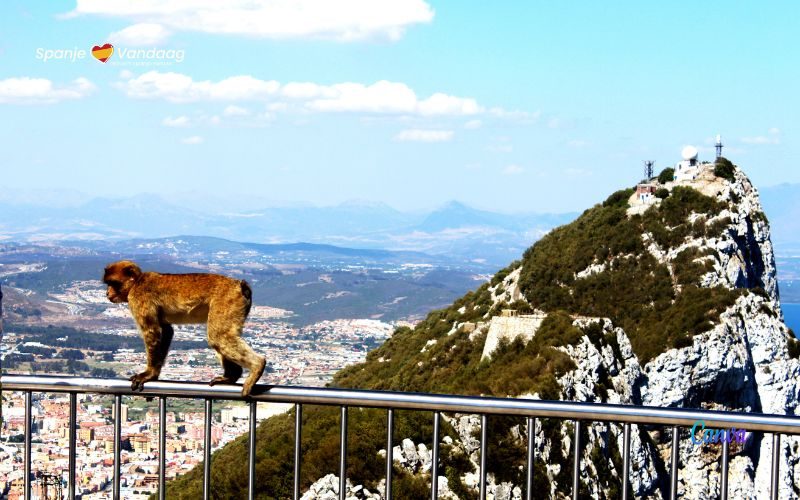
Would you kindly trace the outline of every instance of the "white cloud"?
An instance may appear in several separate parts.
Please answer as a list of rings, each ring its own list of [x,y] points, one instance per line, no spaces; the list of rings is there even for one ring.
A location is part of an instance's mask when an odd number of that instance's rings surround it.
[[[482,125],[482,124],[481,120],[471,120],[465,123],[464,128],[467,129],[479,129]]]
[[[380,39],[399,40],[409,26],[431,22],[434,16],[433,8],[424,0],[231,0],[224,1],[206,0],[139,0],[132,2],[125,0],[77,0],[76,8],[65,16],[94,15],[130,19],[143,24],[157,24],[173,31],[185,31],[275,39],[304,38],[352,41],[376,38]]]
[[[229,105],[224,109],[222,114],[227,117],[240,116],[246,116],[250,114],[250,111],[245,108],[233,105]]]
[[[575,140],[570,140],[567,144],[569,147],[578,149],[586,147],[590,144],[588,141],[577,139],[573,139]]]
[[[0,104],[50,104],[65,100],[78,99],[86,97],[95,91],[97,87],[87,79],[82,77],[75,80],[68,85],[56,86],[51,80],[40,78],[19,77],[0,80]]]
[[[505,175],[515,175],[523,173],[525,170],[524,168],[520,166],[515,164],[512,164],[505,167],[502,172]]]
[[[780,129],[773,127],[768,130],[768,135],[764,135],[744,137],[741,138],[741,142],[752,145],[775,145],[780,144]]]
[[[175,118],[169,117],[165,117],[162,121],[162,125],[169,127],[185,127],[189,125],[190,121],[187,116],[180,116]]]
[[[475,100],[470,98],[461,98],[448,95],[441,93],[436,93],[418,104],[418,109],[421,115],[473,115],[483,111]]]
[[[441,93],[437,93],[424,100],[419,100],[415,92],[404,83],[392,82],[383,80],[370,85],[348,82],[325,87],[319,86],[315,89],[316,95],[325,97],[311,100],[307,105],[312,110],[328,112],[359,112],[393,114],[416,114],[425,116],[444,115],[472,115],[480,112],[481,108],[474,99],[456,97]]]
[[[321,97],[327,97],[331,98],[337,96],[337,92],[333,88],[320,85],[310,82],[290,82],[283,86],[281,92],[284,96],[295,99],[309,99]]]
[[[744,137],[740,140],[746,144],[757,145],[776,144],[780,144],[780,139],[776,137],[760,136],[754,136],[750,137]]]
[[[163,73],[155,71],[150,71],[130,80],[116,84],[130,97],[150,99],[160,98],[173,102],[188,102],[204,100],[252,100],[265,99],[276,94],[281,85],[277,82],[270,80],[262,80],[246,75],[230,77],[218,82],[204,81],[194,81],[190,76],[172,72]]]
[[[119,78],[123,80],[127,80],[131,79],[134,75],[134,73],[128,70],[121,70],[119,74]]]
[[[247,75],[229,77],[218,82],[206,81],[194,81],[192,77],[181,73],[150,71],[139,76],[115,84],[130,97],[148,99],[164,99],[175,103],[211,100],[241,101],[246,100],[270,100],[272,104],[284,104],[274,101],[283,98],[288,98],[309,110],[319,112],[342,112],[431,116],[468,116],[485,112],[475,99],[454,96],[439,92],[421,100],[409,86],[403,83],[382,80],[369,85],[351,82],[340,83],[326,86],[308,82],[290,82],[282,85],[275,80],[263,80]]]
[[[192,145],[197,145],[203,143],[204,141],[203,137],[199,136],[190,136],[182,139],[181,141],[183,144]]]
[[[313,100],[308,103],[309,108],[317,111],[334,112],[404,113],[410,114],[415,112],[418,104],[417,97],[413,90],[404,84],[386,81],[380,81],[370,85],[366,85],[358,83],[343,83],[334,85],[326,89],[328,97]]]
[[[411,129],[407,130],[403,130],[395,136],[395,140],[403,142],[423,142],[430,143],[450,141],[454,137],[454,132],[450,130],[434,130]]]
[[[289,107],[285,104],[287,103],[277,102],[275,103],[271,103],[267,105],[267,110],[270,112],[275,112],[286,111]]]
[[[157,46],[162,44],[169,37],[170,33],[164,26],[156,23],[140,23],[129,26],[120,31],[111,33],[107,38],[113,45],[134,46],[138,47],[145,46]]]

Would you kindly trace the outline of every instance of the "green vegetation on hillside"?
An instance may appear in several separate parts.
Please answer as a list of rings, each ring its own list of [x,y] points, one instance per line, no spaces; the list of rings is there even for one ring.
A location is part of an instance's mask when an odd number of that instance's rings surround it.
[[[703,256],[690,253],[680,254],[675,265],[675,283],[668,267],[648,252],[641,235],[647,232],[662,249],[675,248],[688,237],[712,236],[706,223],[696,226],[688,220],[691,213],[711,217],[723,209],[725,205],[690,188],[676,186],[668,198],[641,215],[627,216],[619,192],[611,195],[603,204],[588,210],[573,223],[555,229],[525,252],[520,280],[520,285],[531,306],[545,310],[562,310],[581,315],[607,317],[625,330],[640,361],[645,363],[668,348],[684,346],[691,342],[691,337],[710,329],[722,311],[733,303],[739,292],[721,288],[699,288],[699,279],[709,268],[693,260]],[[605,264],[606,270],[579,280],[577,273],[596,263]],[[676,293],[676,285],[681,285],[681,293]],[[723,228],[715,225],[714,229],[718,231]]]

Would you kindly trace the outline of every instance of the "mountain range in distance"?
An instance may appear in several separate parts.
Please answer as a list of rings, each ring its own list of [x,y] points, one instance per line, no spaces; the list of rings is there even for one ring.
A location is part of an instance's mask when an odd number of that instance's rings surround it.
[[[50,196],[36,199],[7,196],[0,199],[0,241],[28,242],[107,241],[170,237],[177,235],[202,235],[230,240],[263,243],[289,243],[304,242],[354,248],[423,252],[432,255],[447,255],[452,259],[481,262],[498,267],[520,256],[524,249],[552,228],[575,219],[576,213],[548,214],[506,214],[476,209],[460,202],[452,201],[435,210],[424,213],[403,212],[381,203],[350,202],[328,207],[302,206],[271,207],[237,212],[208,212],[172,203],[157,195],[145,194],[119,199],[97,198],[84,203],[60,204]]]
[[[199,235],[255,244],[282,244],[302,242],[348,248],[419,252],[456,261],[484,264],[498,268],[519,257],[526,248],[552,228],[574,220],[578,213],[501,213],[478,209],[457,201],[451,201],[429,212],[403,212],[382,203],[353,201],[327,207],[304,205],[276,206],[257,209],[246,209],[211,199],[205,205],[199,202],[200,196],[181,195],[173,202],[152,193],[117,199],[96,198],[82,203],[80,195],[72,192],[17,192],[5,190],[0,195],[0,241],[28,242],[33,243],[80,241],[84,243],[163,238],[178,235]],[[777,258],[783,259],[800,249],[800,184],[782,184],[761,189],[761,199],[770,220]]]

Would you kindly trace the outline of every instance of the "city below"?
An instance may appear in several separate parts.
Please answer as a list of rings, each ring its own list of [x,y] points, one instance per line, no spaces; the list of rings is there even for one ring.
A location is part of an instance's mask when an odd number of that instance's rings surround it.
[[[333,373],[347,365],[363,361],[368,350],[387,340],[395,326],[372,319],[332,320],[298,328],[279,320],[286,311],[256,305],[248,321],[246,339],[259,352],[267,355],[268,367],[260,383],[278,385],[322,386],[331,380]],[[81,394],[78,398],[77,471],[80,478],[76,493],[83,498],[111,498],[113,446],[113,397]],[[158,488],[158,404],[138,397],[125,397],[122,412],[122,493],[125,498],[147,498]],[[68,465],[68,430],[69,404],[67,395],[34,394],[32,414],[34,424],[33,445],[34,497],[39,498],[56,498],[56,484],[66,484]],[[203,460],[204,415],[202,401],[170,399],[167,413],[167,439],[166,478],[173,478],[189,471]],[[23,470],[24,402],[22,394],[4,392],[2,434],[0,445],[0,489],[12,500],[22,492]],[[211,379],[222,371],[218,359],[208,347],[172,350],[161,376],[162,380],[202,381]],[[243,403],[219,402],[214,407],[211,436],[214,450],[248,431],[250,409]],[[69,350],[71,358],[83,356],[79,361],[94,369],[112,370],[119,378],[139,371],[145,364],[144,352],[128,348],[114,352]],[[62,363],[53,359],[51,349],[37,342],[27,342],[24,334],[6,332],[3,346],[5,358],[26,359],[6,373],[27,373],[32,363],[42,366]],[[176,327],[176,341],[205,342],[205,328]],[[291,405],[261,404],[256,417],[260,420],[287,410]],[[141,343],[135,329],[108,330],[108,335],[130,338],[130,344]]]

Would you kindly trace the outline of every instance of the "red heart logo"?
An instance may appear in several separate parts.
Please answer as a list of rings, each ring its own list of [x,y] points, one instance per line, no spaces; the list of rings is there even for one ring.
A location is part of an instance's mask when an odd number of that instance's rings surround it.
[[[97,46],[97,45],[92,48],[92,54],[95,58],[104,63],[111,57],[114,51],[113,45],[107,43],[101,46]]]

